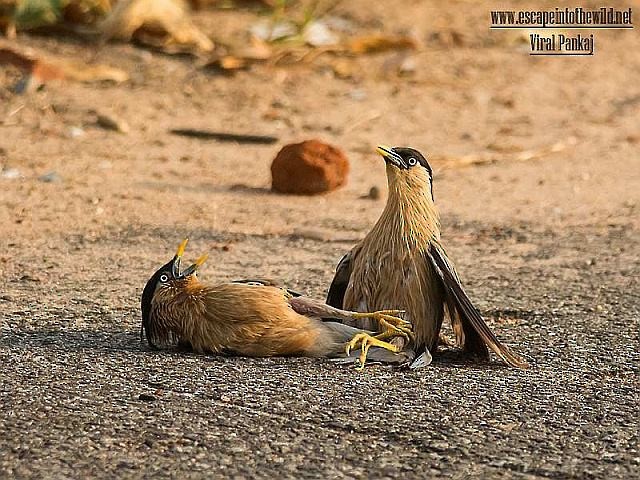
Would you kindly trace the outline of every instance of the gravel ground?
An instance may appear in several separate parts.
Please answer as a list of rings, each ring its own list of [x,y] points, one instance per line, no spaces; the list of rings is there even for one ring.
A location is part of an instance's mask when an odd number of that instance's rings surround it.
[[[140,347],[135,298],[125,298],[126,308],[112,308],[95,298],[95,286],[59,285],[37,302],[30,301],[36,279],[28,276],[20,280],[14,295],[1,298],[5,317],[0,338],[0,356],[2,360],[0,473],[14,478],[153,478],[183,478],[217,476],[233,478],[312,477],[583,478],[634,478],[640,467],[638,444],[639,330],[638,265],[634,257],[640,240],[633,229],[612,226],[602,231],[582,227],[566,235],[531,231],[527,226],[481,229],[472,223],[449,226],[459,240],[451,246],[464,258],[489,257],[492,249],[504,252],[526,245],[529,252],[516,269],[499,260],[489,276],[470,260],[459,265],[467,275],[469,288],[500,335],[527,355],[533,366],[525,372],[498,365],[468,366],[453,352],[443,352],[430,367],[417,373],[372,365],[362,373],[318,359],[244,359],[149,351]],[[314,250],[319,258],[343,246],[329,243],[295,239],[264,239],[257,247]],[[140,290],[136,272],[116,269],[124,280],[123,290]],[[133,241],[140,234],[132,232],[95,240],[100,243]],[[230,240],[203,236],[191,242]],[[257,241],[237,236],[235,245]],[[319,286],[310,293],[323,294]]]
[[[639,420],[640,310],[640,169],[638,165],[640,96],[639,30],[597,32],[596,55],[583,58],[531,58],[521,32],[496,32],[487,28],[492,2],[404,0],[400,9],[391,1],[349,0],[333,11],[359,34],[412,32],[421,47],[406,58],[396,52],[340,58],[322,54],[311,64],[278,67],[260,66],[227,77],[201,68],[195,58],[164,55],[129,44],[109,44],[97,49],[76,38],[20,34],[15,44],[81,61],[117,65],[132,76],[124,85],[52,83],[26,96],[11,90],[21,74],[10,66],[0,71],[0,478],[532,478],[621,479],[640,478]],[[443,240],[471,296],[501,339],[528,358],[532,368],[523,372],[499,364],[469,365],[452,350],[440,353],[429,368],[416,372],[371,365],[361,372],[323,360],[226,358],[147,350],[139,341],[139,296],[148,276],[171,257],[180,239],[190,236],[187,261],[208,249],[212,254],[201,275],[204,281],[266,276],[323,299],[338,259],[366,233],[382,210],[386,193],[384,171],[374,148],[377,143],[414,146],[430,156],[435,172],[435,197],[443,216]],[[317,137],[343,148],[352,166],[347,186],[317,198],[270,194],[269,164],[283,144]],[[263,17],[248,8],[199,12],[196,21],[217,42],[246,43],[246,30]],[[197,128],[279,136],[279,143],[269,146],[208,142],[169,135],[171,128]],[[99,113],[128,122],[127,134],[104,130],[95,123]],[[395,76],[392,70],[406,59],[414,71]],[[468,156],[496,162],[461,168]],[[380,200],[363,199],[373,186],[381,192]],[[583,7],[601,7],[600,3],[585,0]]]

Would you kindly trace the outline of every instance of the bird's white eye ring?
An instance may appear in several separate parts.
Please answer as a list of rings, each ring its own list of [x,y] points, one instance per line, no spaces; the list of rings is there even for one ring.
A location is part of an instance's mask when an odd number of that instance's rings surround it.
[[[416,158],[412,157],[411,156],[408,160],[409,167],[410,166],[414,166],[418,163],[417,162]]]
[[[169,278],[168,277],[166,274],[162,274],[164,275],[161,275],[160,280],[162,282],[167,282]]]

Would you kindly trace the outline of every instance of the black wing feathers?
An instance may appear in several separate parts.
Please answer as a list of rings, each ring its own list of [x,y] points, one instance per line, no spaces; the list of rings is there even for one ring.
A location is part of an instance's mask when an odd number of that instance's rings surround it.
[[[461,325],[465,343],[465,350],[488,357],[487,345],[501,358],[509,364],[521,368],[527,368],[527,363],[521,358],[500,342],[487,325],[478,310],[471,302],[464,290],[454,268],[449,262],[443,249],[438,243],[433,242],[428,253],[429,259],[443,282],[447,298],[446,304],[456,331],[456,321]],[[461,331],[455,333],[460,336]]]
[[[343,308],[344,297],[349,283],[352,270],[351,251],[343,256],[338,265],[336,271],[334,278],[330,286],[326,302],[329,305],[341,309]]]

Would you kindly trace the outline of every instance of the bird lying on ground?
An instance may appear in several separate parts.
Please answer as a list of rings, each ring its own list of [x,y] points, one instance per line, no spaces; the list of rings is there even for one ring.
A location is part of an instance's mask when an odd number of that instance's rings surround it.
[[[213,285],[200,282],[196,271],[206,261],[207,255],[202,256],[184,271],[180,271],[180,262],[187,243],[186,238],[180,245],[175,256],[153,274],[144,288],[141,301],[142,319],[141,337],[145,332],[149,345],[156,348],[180,343],[189,345],[196,352],[223,353],[257,357],[276,356],[350,357],[350,351],[360,346],[359,364],[363,367],[368,354],[371,359],[387,363],[406,363],[409,357],[396,346],[383,341],[396,336],[410,337],[409,323],[396,316],[402,311],[388,310],[369,313],[349,312],[260,281],[251,280]],[[322,321],[321,317],[347,321],[355,321],[367,317],[378,323],[377,334],[334,321]]]
[[[389,194],[385,208],[376,224],[363,240],[340,260],[328,294],[327,303],[337,308],[358,311],[397,309],[406,310],[405,319],[411,322],[414,332],[413,346],[418,358],[411,364],[414,368],[427,365],[437,347],[445,310],[450,320],[459,346],[466,352],[485,360],[489,359],[489,348],[510,365],[522,368],[527,368],[526,362],[497,339],[465,292],[456,272],[441,243],[439,215],[433,197],[432,170],[426,159],[416,149],[408,148],[379,146],[376,151],[385,159],[389,190]],[[365,329],[369,328],[368,318],[347,323]]]

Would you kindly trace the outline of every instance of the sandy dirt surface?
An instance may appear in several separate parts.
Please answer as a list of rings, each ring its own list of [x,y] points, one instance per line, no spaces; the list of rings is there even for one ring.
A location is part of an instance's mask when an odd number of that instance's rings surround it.
[[[18,71],[0,69],[0,163],[4,171],[18,170],[0,179],[0,478],[335,478],[638,478],[640,464],[638,408],[640,314],[638,209],[640,205],[640,67],[639,31],[598,31],[596,56],[581,58],[531,58],[517,33],[488,30],[489,2],[404,1],[401,8],[358,0],[342,4],[334,13],[350,21],[358,32],[414,32],[423,48],[412,56],[416,72],[403,78],[387,72],[396,52],[351,58],[352,79],[337,79],[324,59],[311,66],[257,67],[230,77],[198,69],[192,58],[169,56],[124,44],[109,44],[97,50],[76,39],[20,34],[18,43],[62,55],[121,66],[133,77],[124,85],[51,84],[26,96],[11,93]],[[443,238],[470,294],[499,336],[531,360],[531,370],[521,371],[499,365],[468,365],[449,352],[436,357],[433,365],[417,373],[371,365],[362,373],[321,360],[226,358],[146,350],[139,342],[139,295],[149,275],[170,258],[182,237],[191,237],[188,259],[210,250],[201,278],[211,282],[250,276],[269,277],[321,299],[325,295],[338,258],[367,232],[384,206],[385,168],[373,149],[377,143],[414,146],[433,158],[436,200],[443,216]],[[325,196],[301,197],[270,194],[270,161],[285,143],[318,137],[342,147],[352,161],[348,186]],[[215,40],[241,35],[259,16],[248,9],[199,13],[197,21]],[[251,146],[183,138],[168,134],[170,128],[197,128],[278,135],[277,145]],[[95,127],[96,111],[127,120],[131,131],[125,135]],[[498,163],[458,168],[450,161],[465,155],[496,155]],[[518,162],[519,151],[546,151],[556,144],[558,152]],[[384,193],[379,201],[363,198],[373,185]],[[53,171],[54,182],[40,179]]]

